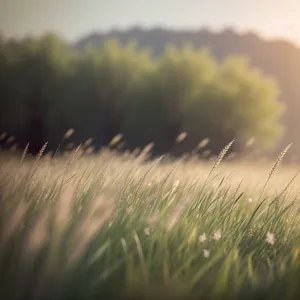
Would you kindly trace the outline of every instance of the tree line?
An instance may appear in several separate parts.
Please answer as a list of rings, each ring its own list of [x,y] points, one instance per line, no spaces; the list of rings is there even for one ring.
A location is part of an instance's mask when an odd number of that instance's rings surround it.
[[[254,137],[257,144],[264,148],[270,148],[279,140],[283,132],[279,120],[284,111],[284,107],[278,100],[278,87],[275,80],[263,74],[261,70],[252,67],[246,57],[228,57],[220,63],[215,60],[207,49],[196,49],[188,45],[180,49],[169,46],[159,58],[154,58],[151,54],[151,49],[138,50],[135,41],[123,46],[116,40],[110,40],[97,47],[87,47],[84,52],[78,52],[62,39],[52,33],[39,38],[28,37],[21,40],[0,39],[0,131],[13,135],[21,148],[29,143],[29,151],[36,154],[47,141],[49,149],[55,150],[62,140],[64,133],[70,128],[75,129],[70,141],[75,145],[92,138],[95,149],[105,146],[117,135],[121,133],[124,138],[123,149],[131,149],[141,148],[150,143],[154,143],[153,151],[158,154],[170,152],[176,154],[193,151],[201,140],[209,139],[208,149],[213,153],[219,152],[228,142],[235,140],[236,150],[241,151],[248,140]],[[181,132],[185,132],[184,141],[175,147],[176,139]],[[2,136],[2,148],[10,143]]]

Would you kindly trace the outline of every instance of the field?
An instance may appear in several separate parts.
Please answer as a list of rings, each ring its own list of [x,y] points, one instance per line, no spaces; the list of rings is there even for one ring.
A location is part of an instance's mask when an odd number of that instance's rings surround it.
[[[204,161],[191,157],[172,161],[166,157],[146,162],[147,151],[137,156],[126,154],[117,154],[113,151],[103,151],[99,154],[83,154],[77,149],[65,157],[52,158],[41,153],[35,158],[23,155],[13,156],[6,154],[0,154],[0,299],[217,299],[300,299],[300,236],[299,182],[297,166],[287,166],[283,165],[285,150],[272,162],[229,161],[223,157],[229,149],[225,148],[214,161]]]

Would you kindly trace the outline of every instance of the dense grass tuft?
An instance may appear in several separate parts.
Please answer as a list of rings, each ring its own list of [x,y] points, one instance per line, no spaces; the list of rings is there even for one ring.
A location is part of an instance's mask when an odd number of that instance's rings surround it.
[[[1,155],[0,160],[0,299],[7,299],[247,299],[297,299],[300,294],[300,211],[298,197],[298,171],[293,167],[280,167],[279,163],[284,159],[285,149],[274,164],[269,166],[222,161],[229,145],[213,163],[207,163],[190,158],[173,162],[164,157],[147,163],[128,154],[120,155],[105,151],[96,156],[82,156],[77,149],[66,158],[49,159],[41,154],[35,159],[22,155],[18,158]]]

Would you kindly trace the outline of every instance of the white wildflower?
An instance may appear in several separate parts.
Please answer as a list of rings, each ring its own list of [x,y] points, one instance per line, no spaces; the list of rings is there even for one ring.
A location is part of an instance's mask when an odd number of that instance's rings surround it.
[[[199,241],[201,242],[205,242],[207,238],[205,233],[204,232],[201,236],[200,234]]]
[[[248,200],[248,204],[249,202],[251,204],[253,201],[252,197],[251,199],[250,197]]]
[[[203,255],[206,259],[207,258],[210,256],[210,251],[206,249],[204,249],[203,251]]]
[[[148,227],[144,229],[144,231],[145,235],[149,235],[150,233],[150,227],[149,229]]]
[[[268,231],[266,238],[266,242],[271,245],[274,245],[275,241],[275,235],[273,233],[269,232]]]
[[[213,239],[217,241],[221,238],[221,232],[222,231],[218,230],[214,233]]]

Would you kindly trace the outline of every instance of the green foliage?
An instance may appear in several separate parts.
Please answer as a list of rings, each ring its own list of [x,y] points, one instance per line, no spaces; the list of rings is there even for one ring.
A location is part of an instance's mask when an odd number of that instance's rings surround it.
[[[40,157],[38,162],[26,157],[20,165],[20,158],[0,155],[0,299],[7,299],[214,299],[299,299],[300,261],[300,210],[297,198],[299,180],[293,171],[294,178],[290,179],[290,167],[278,169],[279,162],[285,154],[280,155],[271,171],[260,164],[255,166],[235,165],[238,169],[245,168],[235,181],[236,174],[231,167],[221,165],[221,155],[213,165],[199,163],[198,167],[193,160],[174,165],[161,160],[142,164],[133,157],[105,152],[93,157],[79,157],[78,151],[65,159],[57,158],[50,162],[46,157]],[[277,179],[271,176],[275,171]]]
[[[278,93],[277,86],[274,80],[262,75],[260,71],[249,67],[248,61],[243,58],[228,58],[219,68],[210,83],[203,88],[186,112],[184,129],[192,135],[196,140],[207,137],[211,138],[211,144],[216,146],[216,152],[220,151],[221,142],[224,144],[234,140],[241,146],[245,144],[251,137],[255,137],[259,144],[265,147],[270,147],[282,135],[282,128],[279,124],[278,121],[283,111],[283,105],[277,101]]]
[[[221,64],[217,63],[207,50],[198,50],[188,45],[179,50],[168,46],[163,56],[156,60],[152,59],[149,51],[137,50],[137,45],[133,42],[123,46],[117,41],[111,40],[98,47],[87,48],[84,53],[78,54],[62,40],[53,34],[49,34],[39,39],[28,38],[21,41],[0,41],[0,66],[3,71],[0,76],[1,110],[1,131],[6,131],[17,136],[23,146],[30,142],[30,152],[37,152],[45,142],[49,141],[50,148],[55,149],[61,142],[61,137],[68,128],[75,128],[74,142],[79,143],[92,136],[97,147],[107,145],[110,140],[120,132],[124,133],[128,148],[140,147],[150,142],[155,142],[155,152],[173,152],[175,137],[183,131],[187,131],[188,137],[179,152],[191,151],[202,138],[210,138],[213,153],[219,152],[223,145],[234,139],[241,149],[247,140],[254,136],[262,147],[270,147],[281,137],[282,128],[278,121],[283,111],[282,106],[278,101],[277,84],[258,70],[254,69],[242,58],[229,58]]]
[[[130,98],[128,103],[128,107],[126,111],[126,117],[122,125],[122,130],[130,147],[143,147],[152,142],[155,143],[155,147],[156,151],[161,152],[168,151],[167,147],[169,145],[167,141],[168,135],[168,124],[166,120],[167,111],[165,106],[165,102],[162,100],[160,92],[157,87],[159,85],[155,70],[145,75],[139,85],[137,85],[130,95]]]
[[[9,78],[7,83],[9,90],[7,95],[4,109],[5,111],[4,130],[16,134],[19,139],[24,143],[31,142],[32,151],[38,151],[42,144],[46,142],[46,138],[51,139],[51,124],[46,123],[55,110],[59,112],[60,107],[64,100],[61,98],[64,82],[68,73],[68,69],[75,56],[74,52],[61,40],[53,35],[47,35],[38,40],[28,38],[18,43],[8,44],[5,54],[6,61],[9,65],[8,72],[4,74]]]
[[[138,84],[143,73],[152,68],[152,65],[147,52],[137,52],[135,43],[130,43],[123,49],[117,41],[110,41],[99,48],[89,49],[80,59],[77,63],[74,78],[74,86],[70,92],[73,96],[69,98],[68,107],[70,108],[68,120],[70,127],[74,127],[80,138],[84,139],[90,136],[94,138],[102,139],[102,143],[106,143],[120,132],[121,125],[125,116],[124,114],[129,100],[129,95],[137,84]]]

